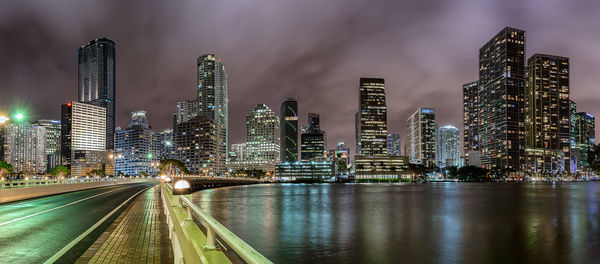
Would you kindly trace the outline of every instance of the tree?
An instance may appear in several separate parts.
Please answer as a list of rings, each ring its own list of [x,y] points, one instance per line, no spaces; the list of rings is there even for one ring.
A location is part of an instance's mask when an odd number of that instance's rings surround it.
[[[338,160],[336,163],[338,171],[341,174],[346,173],[348,170],[346,160]]]
[[[462,180],[471,181],[477,180],[480,181],[484,179],[488,172],[488,170],[486,169],[475,166],[469,165],[470,166],[465,166],[458,169],[458,178]]]
[[[143,171],[141,173],[140,171],[140,176],[144,176],[145,177],[149,175],[147,172]]]
[[[588,165],[587,168],[597,174],[600,174],[600,144],[596,145],[594,145],[590,147],[587,152],[587,161]]]
[[[183,162],[173,159],[165,159],[160,162],[159,168],[161,172],[166,173],[172,175],[177,174],[178,171],[179,173],[180,174],[191,174],[191,173],[186,167]]]
[[[50,170],[50,174],[58,178],[63,178],[70,173],[70,169],[68,167],[62,166],[56,166]]]
[[[12,174],[14,171],[12,164],[8,163],[4,161],[0,161],[0,178],[3,178],[5,174]]]
[[[105,174],[104,170],[101,170],[98,169],[90,171],[89,175],[95,177],[100,177],[105,175]]]

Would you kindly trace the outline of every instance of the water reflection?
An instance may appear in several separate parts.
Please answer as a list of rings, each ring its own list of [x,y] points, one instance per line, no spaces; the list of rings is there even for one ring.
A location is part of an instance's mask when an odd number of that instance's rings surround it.
[[[207,210],[218,220],[247,242],[276,263],[592,263],[600,258],[600,183],[520,184],[474,183],[433,183],[429,184],[273,184],[223,188],[195,193],[193,197],[195,203]]]

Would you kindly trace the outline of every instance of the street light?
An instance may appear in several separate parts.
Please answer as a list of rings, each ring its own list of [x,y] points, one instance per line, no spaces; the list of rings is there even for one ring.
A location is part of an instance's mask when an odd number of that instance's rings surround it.
[[[0,116],[0,124],[4,124],[5,123],[9,120],[10,120],[8,117],[4,116]]]

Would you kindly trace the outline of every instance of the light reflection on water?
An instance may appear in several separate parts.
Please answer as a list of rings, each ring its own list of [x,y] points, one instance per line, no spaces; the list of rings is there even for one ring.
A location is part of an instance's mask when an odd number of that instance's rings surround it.
[[[275,263],[592,263],[600,261],[600,183],[520,184],[474,183],[432,183],[428,184],[273,184],[220,188],[193,194],[194,202],[207,211],[236,234]]]

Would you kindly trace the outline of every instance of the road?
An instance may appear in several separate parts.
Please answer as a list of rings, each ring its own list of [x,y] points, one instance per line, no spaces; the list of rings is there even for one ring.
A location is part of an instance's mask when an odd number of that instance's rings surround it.
[[[155,184],[153,183],[135,183],[131,184],[123,184],[63,194],[0,205],[0,262],[13,264],[20,263],[43,263],[67,246],[71,242],[124,202],[137,193]],[[97,230],[76,246],[59,262],[70,262],[85,250],[102,233]],[[119,214],[116,214],[98,229],[104,229]]]

